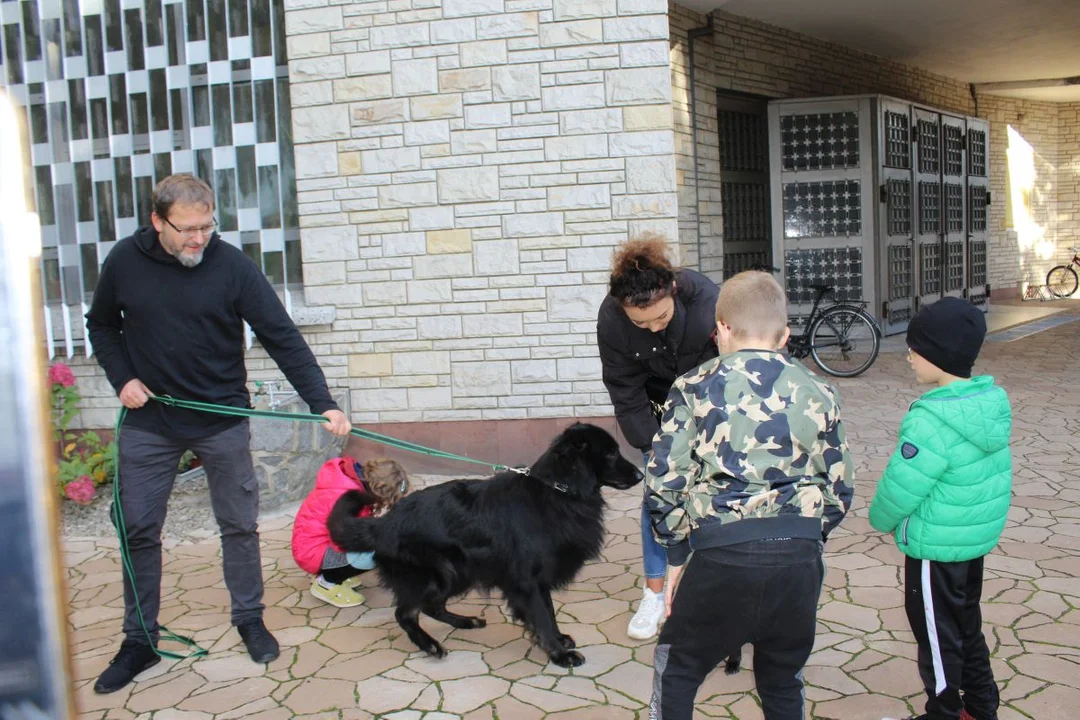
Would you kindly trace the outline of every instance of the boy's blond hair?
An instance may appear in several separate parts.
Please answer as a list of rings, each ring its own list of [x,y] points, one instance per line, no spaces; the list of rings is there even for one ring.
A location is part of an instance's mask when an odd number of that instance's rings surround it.
[[[751,338],[767,340],[780,344],[788,325],[786,296],[782,287],[771,274],[758,271],[746,271],[733,276],[721,285],[716,306],[716,321],[730,327],[736,341]]]

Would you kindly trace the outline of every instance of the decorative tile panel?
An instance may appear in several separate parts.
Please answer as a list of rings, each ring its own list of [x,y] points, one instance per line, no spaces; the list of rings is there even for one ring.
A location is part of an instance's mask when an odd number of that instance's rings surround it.
[[[936,243],[922,243],[919,247],[919,251],[921,295],[937,295],[941,294],[942,281],[941,254],[940,245]]]
[[[987,243],[984,239],[969,242],[970,258],[970,266],[969,270],[970,276],[970,286],[975,287],[981,287],[987,285]]]
[[[919,182],[919,207],[918,211],[919,221],[919,229],[921,234],[938,234],[941,229],[941,185],[937,182]]]
[[[912,213],[911,180],[889,179],[887,185],[888,235],[893,236],[907,236],[912,234]]]
[[[784,170],[795,171],[853,168],[859,166],[859,132],[858,113],[848,112],[798,115],[785,115],[780,118],[781,130],[782,164]]]
[[[987,176],[987,140],[985,131],[969,129],[967,134],[968,140],[968,174],[983,177]]]
[[[909,322],[912,317],[912,311],[910,307],[904,307],[902,308],[890,308],[888,318],[889,324],[895,324]]]
[[[812,285],[833,285],[833,296],[840,301],[861,301],[863,297],[863,269],[861,247],[839,247],[837,248],[788,250],[785,254],[785,275],[789,302],[795,304],[811,304],[815,294]]]
[[[951,241],[946,244],[946,291],[954,291],[961,290],[964,286],[965,275],[964,272],[964,243],[961,241]]]
[[[968,210],[969,225],[971,232],[981,232],[987,230],[987,220],[986,187],[978,185],[971,185],[968,190],[969,192],[969,206]]]
[[[938,173],[940,169],[940,123],[926,120],[918,120],[918,146],[919,172],[926,173]]]
[[[946,209],[946,228],[949,233],[962,233],[964,230],[964,190],[962,185],[954,183],[945,183]]]
[[[964,146],[962,130],[958,127],[950,124],[943,124],[944,149],[945,153],[944,171],[946,175],[955,176],[962,176],[964,172],[963,153]]]
[[[804,237],[841,237],[861,234],[861,195],[860,182],[856,180],[841,180],[831,182],[791,183],[785,184],[783,190],[783,208],[785,237],[791,238]]]
[[[910,134],[910,120],[909,115],[890,111],[885,111],[886,146],[885,151],[885,165],[894,168],[907,169],[911,167],[911,154],[912,148]]]
[[[911,297],[913,293],[914,272],[913,249],[909,243],[902,245],[891,245],[888,249],[889,275],[889,297],[891,301]]]

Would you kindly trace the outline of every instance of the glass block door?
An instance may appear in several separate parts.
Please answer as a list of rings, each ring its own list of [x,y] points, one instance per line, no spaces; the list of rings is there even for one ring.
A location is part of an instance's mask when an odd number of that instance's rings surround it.
[[[879,105],[879,150],[882,166],[879,223],[880,244],[884,257],[879,260],[878,275],[882,289],[882,323],[887,334],[904,332],[913,314],[916,294],[915,199],[912,106],[906,103],[883,99]]]
[[[942,229],[943,237],[942,276],[942,296],[966,297],[967,281],[967,243],[968,229],[966,187],[967,152],[965,145],[966,120],[961,117],[941,115],[941,154],[943,213]]]
[[[874,302],[876,273],[864,269],[874,267],[874,158],[871,98],[862,97],[771,102],[769,113],[774,262],[782,268],[792,322],[797,327],[811,309],[815,285],[830,285],[837,300]]]
[[[966,195],[968,219],[967,246],[967,288],[968,298],[971,303],[985,312],[989,309],[988,262],[987,245],[989,179],[988,175],[989,127],[986,121],[968,117],[966,139]]]
[[[722,203],[724,266],[724,278],[758,265],[772,265],[772,251],[770,224],[768,131],[767,102],[763,99],[719,92],[718,97],[718,126]]]
[[[943,194],[942,139],[942,123],[940,114],[916,107],[913,112],[915,140],[914,167],[915,237],[916,291],[917,302],[915,308],[934,302],[942,297],[944,285],[944,224],[945,200]]]
[[[41,221],[44,316],[50,355],[91,354],[82,317],[97,285],[99,268],[115,242],[149,222],[153,185],[172,172],[193,172],[214,187],[221,239],[245,251],[260,266],[290,309],[293,297],[303,290],[287,60],[284,3],[267,0],[21,0],[0,0],[0,80],[25,114],[30,133],[30,158],[35,206]]]

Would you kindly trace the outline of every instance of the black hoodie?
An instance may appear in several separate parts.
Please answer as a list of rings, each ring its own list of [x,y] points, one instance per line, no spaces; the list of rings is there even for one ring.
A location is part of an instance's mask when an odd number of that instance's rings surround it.
[[[118,394],[129,380],[139,378],[153,393],[236,407],[251,407],[246,384],[243,321],[248,323],[264,347],[315,414],[338,408],[330,395],[323,372],[265,276],[253,262],[239,250],[213,235],[205,248],[202,263],[190,269],[182,265],[161,246],[156,230],[145,226],[113,246],[104,263],[86,322],[95,356]],[[179,440],[205,438],[241,421],[237,418],[173,408],[151,400],[141,409],[129,411],[125,424]]]

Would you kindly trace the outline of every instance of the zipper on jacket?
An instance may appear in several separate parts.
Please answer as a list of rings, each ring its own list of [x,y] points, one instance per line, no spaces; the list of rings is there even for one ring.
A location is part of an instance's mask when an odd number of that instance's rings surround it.
[[[902,544],[907,545],[908,543],[908,536],[907,532],[910,519],[910,517],[906,517],[902,522],[900,528],[900,538]]]

